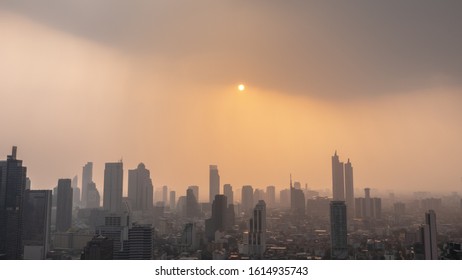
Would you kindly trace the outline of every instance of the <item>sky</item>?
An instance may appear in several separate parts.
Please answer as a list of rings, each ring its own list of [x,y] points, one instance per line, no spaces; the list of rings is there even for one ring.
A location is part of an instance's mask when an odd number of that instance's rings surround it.
[[[336,149],[342,161],[352,161],[356,189],[370,187],[378,192],[445,191],[462,191],[462,53],[462,38],[460,34],[462,1],[278,1],[274,0],[234,1],[142,1],[102,0],[40,1],[6,0],[0,2],[0,124],[1,134],[0,157],[4,159],[14,145],[18,146],[18,155],[27,167],[33,188],[53,188],[59,179],[81,175],[83,164],[93,160],[96,185],[102,192],[104,163],[123,160],[125,170],[134,169],[141,161],[150,169],[155,189],[165,185],[182,192],[190,185],[199,185],[204,200],[208,192],[208,169],[210,164],[218,165],[222,184],[231,183],[236,190],[247,184],[260,189],[272,184],[280,188],[288,187],[289,176],[313,189],[331,189],[331,157]],[[247,86],[242,93],[236,89],[241,82]]]

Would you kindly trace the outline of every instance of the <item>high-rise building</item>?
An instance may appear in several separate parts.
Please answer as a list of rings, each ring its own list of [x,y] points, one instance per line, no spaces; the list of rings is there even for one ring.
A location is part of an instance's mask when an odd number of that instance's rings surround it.
[[[199,205],[192,189],[188,189],[187,191],[186,200],[186,216],[189,218],[195,218],[200,216],[200,210]]]
[[[81,256],[81,260],[113,260],[113,239],[101,235],[97,235],[90,241],[86,245]]]
[[[211,218],[207,219],[205,224],[206,230],[206,236],[209,241],[213,241],[215,237],[215,232],[218,230],[225,230],[228,224],[227,219],[227,200],[226,196],[222,195],[216,195],[214,200],[212,204],[212,213]]]
[[[71,179],[58,179],[58,196],[57,201],[56,224],[56,230],[59,232],[66,232],[72,225],[72,212],[73,192],[71,186]]]
[[[24,259],[29,260],[44,260],[49,250],[50,240],[51,222],[52,190],[26,190],[25,195],[23,216],[24,218],[24,236],[23,240],[24,250]]]
[[[228,205],[234,203],[234,193],[231,185],[229,184],[225,184],[223,190],[224,188],[224,194],[227,198],[227,201]]]
[[[300,188],[300,183],[298,183],[298,188],[295,188],[292,184],[292,178],[290,175],[290,192],[291,208],[291,212],[295,215],[301,216],[305,215],[306,211],[306,204],[305,197],[303,192]]]
[[[291,206],[291,196],[290,189],[284,189],[280,191],[280,207],[283,208],[290,208]]]
[[[99,208],[100,206],[100,196],[99,192],[96,187],[96,184],[93,182],[91,182],[87,184],[87,203],[86,208]]]
[[[266,190],[267,206],[269,208],[271,208],[275,206],[276,197],[275,194],[275,186],[267,186]]]
[[[166,206],[167,206],[169,201],[168,200],[168,186],[164,185],[162,189],[162,201],[165,207]]]
[[[104,179],[104,183],[103,206],[104,210],[111,212],[115,212],[122,211],[122,204],[123,182],[123,165],[122,161],[115,163],[105,163]]]
[[[254,194],[252,186],[248,185],[246,185],[242,187],[241,203],[242,207],[241,210],[245,213],[251,213],[254,207],[254,201],[253,194]]]
[[[198,203],[199,203],[200,199],[199,198],[199,186],[195,185],[192,185],[187,188],[190,189],[193,191],[194,196],[195,196]]]
[[[128,233],[129,253],[129,260],[148,260],[152,259],[153,239],[153,229],[151,225],[133,225],[133,227],[129,229]]]
[[[354,185],[353,178],[353,168],[351,164],[350,159],[349,158],[347,162],[344,166],[345,193],[346,199],[346,203],[348,210],[348,216],[350,219],[354,217],[355,209]]]
[[[0,259],[22,259],[23,215],[23,206],[24,194],[26,183],[26,176],[27,168],[22,166],[22,160],[18,160],[16,157],[17,153],[17,147],[12,147],[12,154],[8,156],[6,161],[0,161]]]
[[[73,191],[73,206],[75,207],[79,207],[81,202],[81,191],[79,187],[78,186],[78,177],[77,175],[73,177],[71,186]]]
[[[137,168],[133,170],[129,170],[128,175],[128,198],[131,204],[133,210],[138,211],[147,211],[152,210],[153,206],[153,188],[152,181],[150,177],[150,170],[146,169],[144,164],[140,163]]]
[[[113,240],[113,259],[128,259],[128,232],[130,223],[130,219],[129,215],[125,214],[121,215],[115,215],[113,214],[104,218],[104,225],[96,227],[96,234],[104,236],[109,238]]]
[[[218,171],[218,169],[216,165],[210,165],[209,168],[209,201],[211,204],[214,200],[216,195],[220,194],[220,177]]]
[[[372,214],[372,203],[370,193],[370,188],[365,188],[364,191],[365,191],[364,204],[364,218],[371,218]]]
[[[337,154],[336,150],[334,156],[332,156],[332,172],[333,194],[333,201],[345,201],[345,190],[344,185],[345,187],[344,178],[344,166],[343,162],[340,162]]]
[[[254,209],[250,220],[249,221],[249,232],[248,236],[249,240],[248,239],[249,249],[249,256],[257,257],[258,258],[262,258],[264,253],[266,249],[266,205],[264,201],[260,200],[257,204]]]
[[[83,208],[88,208],[87,206],[88,192],[88,184],[93,181],[92,175],[93,173],[93,164],[92,162],[88,162],[83,166],[82,177],[82,191],[81,204]]]
[[[169,203],[171,211],[173,211],[175,209],[176,205],[176,192],[174,191],[170,191],[170,203]]]
[[[347,210],[346,205],[344,201],[332,201],[330,204],[330,212],[331,234],[331,258],[335,260],[343,260],[348,259],[348,253],[347,230]]]
[[[437,260],[438,258],[437,238],[436,215],[433,210],[429,210],[429,211],[425,213],[425,220],[426,224],[421,227],[421,231],[424,248],[424,255],[426,260]]]

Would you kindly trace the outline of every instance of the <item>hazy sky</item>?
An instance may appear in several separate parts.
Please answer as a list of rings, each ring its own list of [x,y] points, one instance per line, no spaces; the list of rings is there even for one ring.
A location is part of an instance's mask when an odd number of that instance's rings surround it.
[[[331,188],[330,156],[337,150],[342,161],[350,158],[354,166],[355,188],[367,187],[398,192],[419,189],[430,191],[462,190],[462,70],[461,1],[238,1],[127,1],[117,0],[29,1],[0,1],[0,122],[1,134],[0,157],[4,159],[13,145],[19,146],[19,157],[24,160],[34,188],[53,188],[59,178],[81,175],[82,167],[87,161],[94,161],[96,184],[101,191],[104,163],[123,158],[125,170],[134,168],[142,161],[150,171],[156,188],[165,184],[182,191],[189,185],[201,185],[201,196],[208,194],[208,164],[218,164],[222,184],[231,183],[236,190],[246,183],[261,188],[271,185],[287,187],[289,175],[313,188]],[[238,92],[237,85],[242,82],[247,86],[246,92]]]

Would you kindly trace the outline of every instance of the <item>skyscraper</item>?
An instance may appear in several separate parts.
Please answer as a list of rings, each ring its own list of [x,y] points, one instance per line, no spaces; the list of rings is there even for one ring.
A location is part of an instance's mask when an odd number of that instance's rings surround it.
[[[437,238],[436,215],[433,210],[429,210],[429,211],[425,213],[425,218],[426,224],[422,226],[421,231],[423,236],[422,237],[424,248],[424,254],[426,260],[437,260],[438,258]]]
[[[24,249],[24,259],[33,260],[44,260],[49,249],[50,239],[52,196],[52,190],[28,190],[25,192],[24,209],[24,237],[23,241]]]
[[[220,194],[220,177],[218,171],[218,169],[216,165],[210,165],[209,168],[209,201],[211,204],[214,200],[216,195]]]
[[[276,197],[275,194],[275,187],[273,186],[267,186],[266,191],[267,202],[267,206],[270,208],[275,206]]]
[[[93,180],[92,178],[93,164],[92,162],[88,162],[83,166],[82,177],[82,191],[81,204],[83,208],[87,208],[88,190],[88,184]]]
[[[187,188],[190,189],[193,191],[194,195],[195,196],[198,203],[199,203],[199,186],[195,185],[192,185]]]
[[[215,236],[215,232],[218,230],[224,230],[228,224],[227,219],[227,200],[226,196],[222,195],[216,195],[214,200],[212,204],[212,213],[211,218],[207,219],[205,224],[206,230],[206,236],[209,241],[214,240]]]
[[[56,230],[59,232],[66,232],[72,225],[72,212],[73,192],[71,186],[71,179],[58,179],[58,196],[57,201],[56,224]]]
[[[332,201],[330,204],[330,212],[331,234],[331,258],[335,260],[343,260],[348,259],[347,224],[347,209],[344,201]]]
[[[346,203],[348,210],[348,215],[349,219],[354,217],[355,209],[354,185],[353,180],[353,168],[351,164],[350,159],[349,158],[347,162],[344,166],[345,188]]]
[[[140,163],[137,168],[133,170],[129,170],[128,175],[128,198],[131,203],[132,209],[136,211],[145,211],[152,210],[153,206],[153,188],[152,181],[150,177],[150,170],[146,169],[144,164]]]
[[[105,163],[104,180],[104,191],[103,208],[108,211],[115,212],[122,211],[122,204],[123,182],[123,165],[122,161],[115,163]]]
[[[81,200],[81,191],[79,187],[78,189],[78,177],[77,175],[73,177],[71,186],[73,191],[73,206],[76,207],[80,206]]]
[[[306,211],[306,204],[305,197],[303,192],[300,188],[300,183],[298,183],[298,188],[295,188],[292,184],[292,178],[290,175],[290,192],[291,210],[294,215],[301,216],[305,215]]]
[[[166,206],[168,205],[168,186],[164,185],[162,189],[162,201],[165,207]]]
[[[188,189],[187,191],[186,200],[186,216],[189,218],[195,218],[200,216],[200,212],[199,205],[192,189]]]
[[[253,194],[254,194],[252,186],[248,185],[246,185],[242,187],[242,192],[241,199],[242,211],[245,213],[250,213],[254,207],[254,201]]]
[[[169,206],[170,204],[170,210],[173,211],[175,209],[176,205],[176,192],[174,191],[170,191],[170,201]]]
[[[100,196],[99,192],[96,187],[96,184],[93,182],[91,182],[86,185],[88,186],[87,193],[87,203],[86,208],[99,208],[100,206]]]
[[[230,184],[225,184],[223,190],[224,188],[224,194],[227,198],[227,201],[228,205],[234,203],[234,195],[232,187]]]
[[[332,156],[332,171],[333,193],[333,201],[345,201],[344,176],[344,166],[343,162],[340,162],[336,150],[334,156]]]
[[[252,256],[262,258],[264,253],[266,249],[266,205],[264,201],[260,200],[257,204],[254,209],[250,220],[249,221],[249,232],[248,236],[249,240],[248,239],[249,249],[249,256]]]
[[[128,242],[129,246],[128,255],[129,260],[148,260],[152,259],[152,255],[153,241],[152,243],[153,235],[153,229],[151,225],[135,225],[129,229],[128,234]]]
[[[6,161],[0,161],[0,259],[21,259],[22,255],[23,216],[23,202],[26,183],[26,167],[22,167],[22,160],[16,159],[17,147],[12,147],[12,154],[8,156]]]

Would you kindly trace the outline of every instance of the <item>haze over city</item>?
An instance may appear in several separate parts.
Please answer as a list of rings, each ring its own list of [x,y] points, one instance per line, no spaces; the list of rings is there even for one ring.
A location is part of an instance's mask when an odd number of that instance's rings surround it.
[[[3,133],[0,148],[0,159],[11,153],[11,146],[16,145],[35,189],[49,189],[56,186],[58,178],[70,178],[81,174],[82,166],[88,161],[94,162],[94,178],[98,189],[102,191],[104,163],[123,159],[125,170],[134,169],[142,161],[150,171],[155,189],[167,184],[172,190],[185,190],[190,184],[208,188],[209,164],[218,164],[222,183],[229,183],[238,188],[247,184],[263,188],[271,184],[281,188],[288,188],[288,174],[311,188],[328,189],[332,188],[331,157],[336,149],[344,162],[350,157],[355,169],[355,187],[397,192],[428,191],[462,191],[462,150],[461,109],[462,38],[460,34],[462,2],[458,1],[386,1],[381,2],[353,1],[342,3],[331,1],[288,2],[284,1],[77,1],[37,3],[28,1],[1,1],[0,6],[0,98],[1,102],[0,123]],[[240,83],[247,87],[244,91],[237,90]]]

